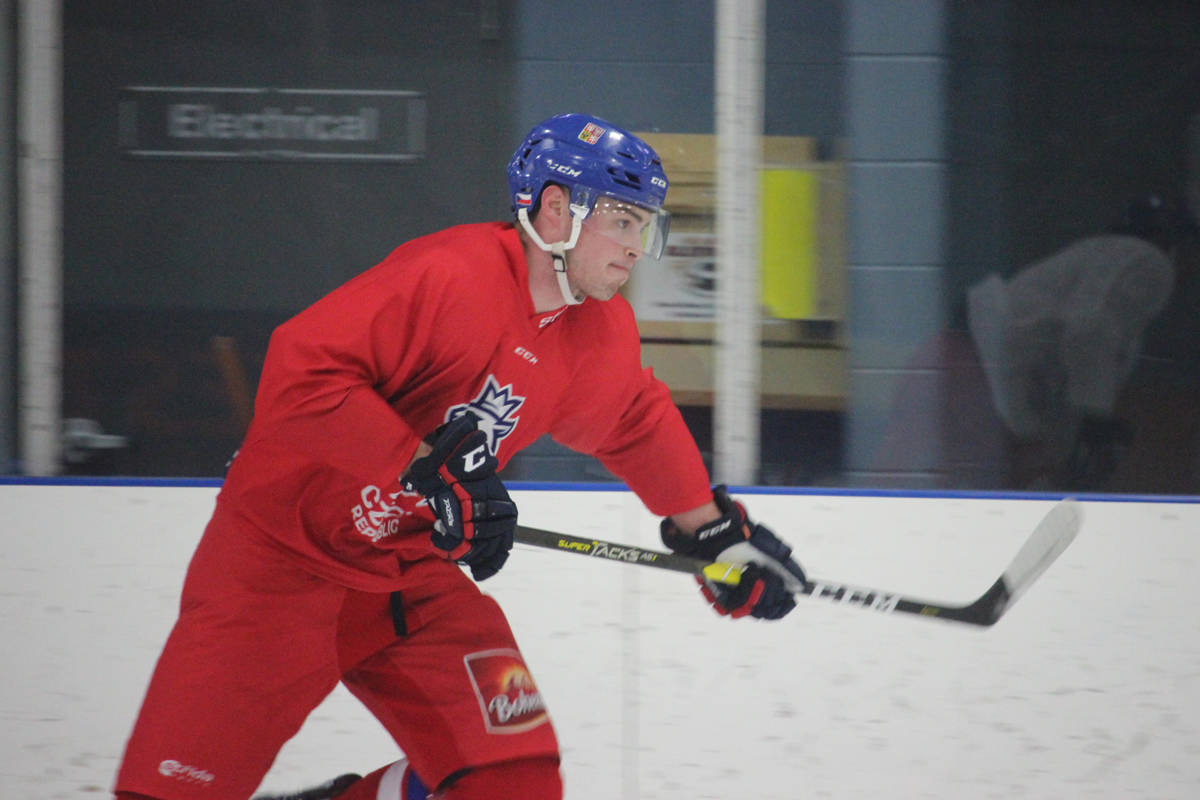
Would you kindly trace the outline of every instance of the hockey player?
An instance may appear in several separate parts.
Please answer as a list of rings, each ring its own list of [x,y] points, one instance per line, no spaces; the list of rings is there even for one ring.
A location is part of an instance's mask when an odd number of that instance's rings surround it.
[[[517,511],[496,471],[543,434],[599,459],[663,519],[663,540],[676,550],[712,560],[733,546],[748,569],[737,586],[702,584],[703,595],[721,614],[777,619],[795,606],[784,579],[803,582],[804,574],[783,543],[710,482],[699,453],[665,386],[640,366],[639,335],[628,302],[615,296],[641,256],[660,257],[667,233],[666,178],[656,153],[638,138],[596,117],[568,113],[535,126],[507,168],[517,222],[462,225],[412,241],[276,329],[268,348],[250,429],[227,477],[185,578],[179,618],[161,654],[118,772],[115,791],[120,800],[250,797],[282,746],[340,680],[376,716],[407,757],[362,778],[348,774],[295,798],[350,800],[555,800],[562,795],[557,738],[499,605],[475,586],[502,569],[512,545]]]

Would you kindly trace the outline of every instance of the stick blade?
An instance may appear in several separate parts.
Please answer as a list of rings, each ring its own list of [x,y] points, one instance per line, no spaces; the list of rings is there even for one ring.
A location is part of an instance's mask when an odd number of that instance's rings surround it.
[[[1082,521],[1082,511],[1078,503],[1069,498],[1056,503],[1032,532],[1003,573],[985,593],[968,606],[939,608],[940,616],[983,626],[993,626],[1041,574],[1050,566],[1075,538]]]
[[[1070,497],[1057,502],[1041,521],[1004,571],[1001,579],[1007,588],[1008,596],[1007,606],[1013,604],[1065,550],[1076,537],[1082,522],[1083,513],[1081,505]]]

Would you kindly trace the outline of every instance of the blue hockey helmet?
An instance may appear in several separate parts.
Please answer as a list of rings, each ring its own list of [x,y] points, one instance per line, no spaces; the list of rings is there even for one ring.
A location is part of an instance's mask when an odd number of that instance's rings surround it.
[[[600,197],[607,196],[654,212],[654,223],[647,227],[643,251],[652,258],[661,258],[669,225],[669,215],[662,208],[668,184],[660,159],[653,149],[638,137],[602,119],[590,115],[570,113],[555,116],[536,125],[514,153],[507,170],[513,209],[520,219],[537,206],[543,189],[550,183],[566,186],[570,192],[572,212],[580,221],[589,214]]]

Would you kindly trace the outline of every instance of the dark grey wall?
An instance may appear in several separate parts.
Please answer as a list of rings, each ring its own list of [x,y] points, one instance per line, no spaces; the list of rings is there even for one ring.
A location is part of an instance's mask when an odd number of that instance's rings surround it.
[[[1134,196],[1152,191],[1169,194],[1184,192],[1188,116],[1200,110],[1200,4],[1186,0],[1014,0],[1004,3],[976,0],[952,4],[949,142],[952,162],[951,215],[952,308],[958,308],[964,288],[989,272],[1009,274],[1069,242],[1106,228]]]
[[[441,225],[448,217],[484,218],[505,212],[496,166],[532,121],[565,108],[587,108],[636,128],[699,132],[712,130],[712,5],[692,0],[584,5],[531,0],[496,3],[377,2],[346,0],[293,4],[293,14],[281,14],[273,2],[103,3],[66,0],[67,302],[120,301],[133,295],[155,304],[210,303],[292,308],[413,234]],[[1200,46],[1196,42],[1200,5],[1184,0],[1009,1],[950,3],[949,145],[954,166],[952,258],[966,274],[1017,265],[1108,221],[1129,195],[1148,188],[1172,189],[1181,180],[1186,112],[1200,107]],[[168,165],[121,159],[115,150],[115,88],[149,82],[413,88],[430,92],[431,152],[426,164],[377,167],[260,164]],[[799,3],[768,2],[766,132],[838,138],[842,133],[841,0]],[[256,292],[244,292],[245,275],[226,283],[219,278],[252,263]],[[457,176],[465,190],[451,205],[438,185]]]
[[[452,222],[506,215],[502,167],[514,144],[535,120],[569,109],[589,110],[633,128],[689,132],[712,131],[713,7],[705,2],[566,4],[545,0],[504,2],[395,2],[339,0],[293,4],[286,15],[271,1],[111,4],[69,0],[65,4],[65,264],[67,305],[182,307],[294,311],[380,258],[401,241]],[[416,164],[378,165],[139,160],[121,155],[116,143],[118,90],[127,85],[238,86],[403,89],[428,93],[428,158]],[[834,137],[839,129],[838,1],[768,3],[767,133]]]
[[[498,26],[512,22],[506,4],[332,0],[281,5],[267,0],[113,3],[70,0],[65,5],[65,258],[67,303],[293,311],[375,262],[403,240],[457,221],[492,218],[504,210],[502,165],[512,148],[503,123],[511,108],[511,33]],[[120,155],[116,141],[117,91],[125,85],[163,85],[413,90],[428,94],[428,149],[425,160],[411,164],[345,164],[138,160]]]
[[[1019,264],[1041,256],[1072,239],[1106,227],[1132,196],[1150,190],[1182,194],[1186,160],[1185,147],[1188,116],[1200,110],[1200,4],[1190,0],[1091,0],[1085,3],[1062,0],[1017,0],[1012,3],[1010,28],[1012,140],[1009,147],[1013,191],[1007,194],[1014,259]]]
[[[995,2],[956,3],[947,21],[949,67],[946,86],[947,118],[945,122],[949,165],[947,206],[952,210],[947,219],[948,268],[946,273],[947,311],[951,326],[965,326],[965,308],[962,301],[967,287],[992,272],[1007,273],[1012,264],[1010,204],[1012,151],[1018,146],[1013,137],[1011,17],[1010,4]]]
[[[515,135],[522,136],[535,121],[565,110],[588,111],[632,129],[687,133],[712,133],[714,124],[714,4],[695,0],[666,0],[659,2],[564,3],[553,0],[518,0],[516,21],[516,54]],[[830,139],[840,133],[841,68],[839,62],[840,0],[770,0],[766,5],[765,131],[770,135],[814,136]]]
[[[496,218],[507,212],[502,168],[513,147],[507,122],[512,104],[512,5],[504,0],[447,3],[439,0],[316,0],[283,4],[266,0],[98,3],[91,0],[66,0],[64,8],[65,316],[64,415],[98,419],[108,431],[131,437],[132,447],[78,470],[177,475],[219,475],[242,434],[233,388],[212,347],[213,337],[232,337],[252,391],[270,332],[276,324],[379,260],[403,241],[453,223]],[[425,159],[405,164],[368,164],[136,159],[121,154],[117,138],[118,90],[129,85],[404,90],[423,92],[428,102]]]

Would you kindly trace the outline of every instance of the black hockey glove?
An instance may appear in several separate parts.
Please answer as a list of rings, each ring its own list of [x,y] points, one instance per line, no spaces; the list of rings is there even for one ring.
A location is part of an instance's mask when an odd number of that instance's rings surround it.
[[[431,540],[436,547],[446,552],[449,559],[469,566],[475,580],[481,581],[497,573],[505,563],[512,548],[518,510],[495,472],[499,463],[488,447],[486,433],[476,429],[478,419],[468,412],[439,427],[433,434],[431,454],[415,460],[402,479],[405,488],[425,496],[436,518]]]
[[[663,542],[674,552],[711,561],[746,564],[736,585],[721,583],[702,577],[697,578],[705,597],[718,613],[736,618],[748,615],[763,619],[780,619],[795,607],[794,592],[805,584],[806,578],[802,568],[790,555],[792,549],[765,527],[750,521],[743,506],[729,497],[724,485],[713,489],[715,503],[724,516],[701,527],[692,535],[685,533],[668,518],[663,520],[660,527]]]

